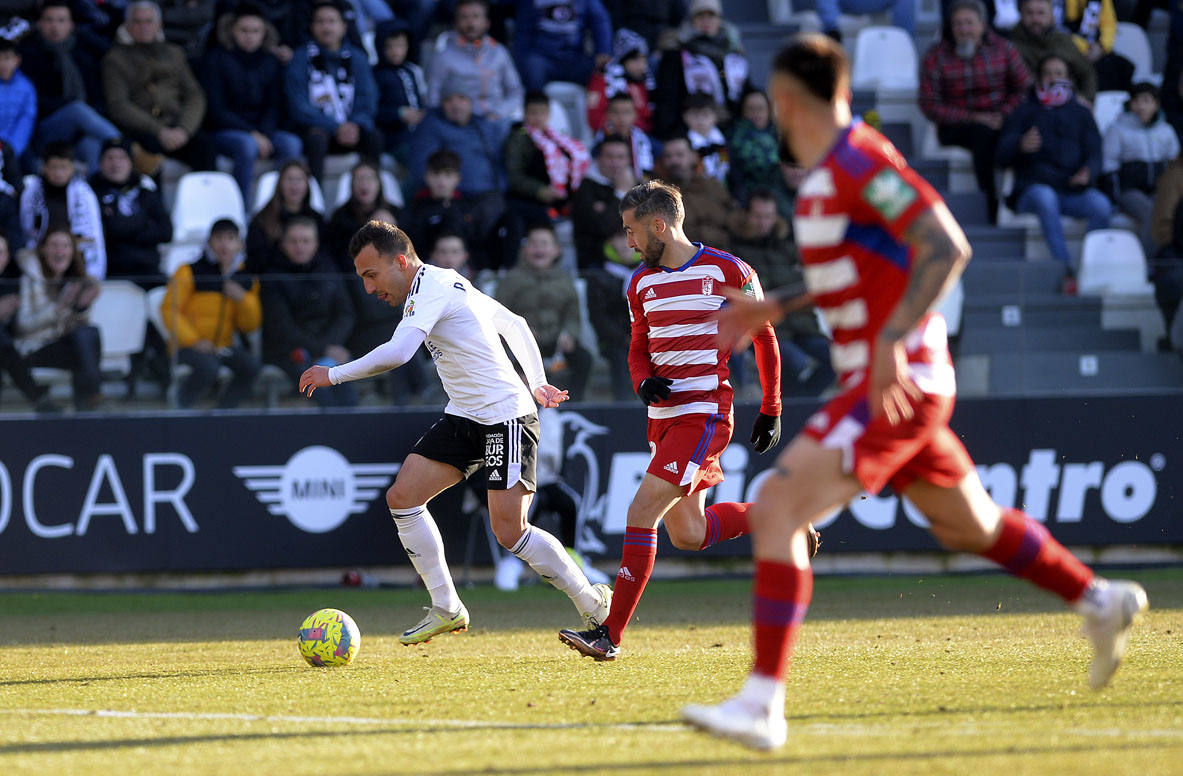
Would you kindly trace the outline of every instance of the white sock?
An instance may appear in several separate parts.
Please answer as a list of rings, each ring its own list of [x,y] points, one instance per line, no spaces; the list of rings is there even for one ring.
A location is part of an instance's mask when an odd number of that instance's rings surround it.
[[[785,692],[784,683],[774,678],[758,674],[750,673],[739,693],[739,697],[767,713],[784,715]]]
[[[528,525],[522,536],[510,551],[526,563],[545,580],[569,596],[581,614],[593,611],[600,604],[600,599],[585,576],[558,540],[548,533]]]
[[[414,567],[424,583],[431,597],[433,607],[452,613],[458,612],[462,604],[456,590],[445,558],[441,535],[425,505],[404,509],[389,509],[398,530],[398,536]]]

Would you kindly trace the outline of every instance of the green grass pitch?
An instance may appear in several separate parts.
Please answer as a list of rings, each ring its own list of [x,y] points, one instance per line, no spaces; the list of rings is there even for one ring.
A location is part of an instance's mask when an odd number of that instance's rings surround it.
[[[693,732],[677,721],[684,703],[721,700],[737,688],[749,667],[748,580],[673,581],[652,583],[615,663],[597,664],[560,645],[555,631],[578,623],[567,598],[541,583],[511,594],[484,587],[462,592],[473,618],[473,629],[417,647],[401,647],[396,634],[419,618],[423,591],[342,589],[186,594],[0,594],[0,774],[582,774],[875,774],[1055,774],[1183,774],[1183,569],[1133,571],[1149,592],[1151,609],[1133,632],[1125,663],[1110,687],[1097,694],[1086,689],[1089,644],[1078,636],[1079,620],[1049,595],[1003,575],[820,577],[788,687],[789,744],[781,751],[761,754]],[[351,613],[362,632],[361,651],[351,667],[317,670],[303,664],[294,635],[304,615],[326,605]]]

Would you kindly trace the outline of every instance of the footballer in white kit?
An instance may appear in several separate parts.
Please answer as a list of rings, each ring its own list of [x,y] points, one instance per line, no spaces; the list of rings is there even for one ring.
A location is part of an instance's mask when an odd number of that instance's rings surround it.
[[[406,363],[421,344],[429,351],[449,399],[442,417],[416,442],[387,493],[387,502],[407,553],[431,595],[432,604],[423,620],[402,634],[402,644],[424,643],[438,634],[467,629],[470,616],[458,596],[445,560],[440,534],[425,504],[445,489],[483,469],[488,492],[490,520],[498,542],[571,598],[586,623],[598,625],[608,613],[612,591],[605,585],[592,585],[555,537],[528,524],[527,513],[535,488],[539,423],[535,402],[553,408],[566,399],[566,392],[546,383],[541,354],[525,320],[483,293],[455,271],[423,264],[405,233],[393,225],[372,221],[357,232],[349,249],[367,292],[390,304],[403,306],[403,317],[390,340],[351,362],[330,368],[315,365],[301,376],[300,389],[310,396],[315,389],[380,374]],[[525,373],[526,384],[517,374],[502,345],[503,338]]]

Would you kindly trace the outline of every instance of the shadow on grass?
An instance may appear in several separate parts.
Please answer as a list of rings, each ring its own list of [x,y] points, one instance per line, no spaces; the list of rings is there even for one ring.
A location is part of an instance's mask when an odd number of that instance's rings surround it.
[[[530,767],[518,762],[504,768],[490,767],[480,769],[482,774],[553,774],[558,767],[565,773],[625,773],[636,770],[659,770],[682,771],[688,767],[717,768],[732,766],[804,766],[830,763],[921,762],[958,758],[972,760],[1005,756],[1049,756],[1085,753],[1134,751],[1143,754],[1157,750],[1176,750],[1183,746],[1183,741],[1111,742],[1099,747],[1095,740],[1078,744],[1035,746],[1007,746],[970,750],[948,749],[914,752],[848,752],[840,754],[752,754],[747,757],[728,757],[692,760],[663,760],[640,762],[579,762]],[[428,725],[420,727],[404,727],[358,731],[327,731],[305,730],[282,733],[271,732],[105,739],[100,741],[51,741],[0,745],[0,754],[48,754],[109,751],[127,748],[140,749],[220,743],[224,744],[364,736],[413,736],[453,733],[469,735],[475,732],[507,732],[506,726],[441,727]],[[470,776],[472,768],[432,771],[439,776]],[[555,730],[555,726],[519,725],[510,730],[534,731]],[[619,727],[594,724],[564,726],[557,729],[595,729],[599,727]]]
[[[206,594],[149,593],[135,594],[40,594],[42,609],[12,600],[21,625],[0,636],[0,646],[138,643],[189,643],[243,640],[243,623],[249,623],[247,638],[254,640],[291,639],[299,622],[308,612],[326,605],[348,610],[364,633],[396,634],[419,618],[427,597],[423,590],[399,589],[368,591],[332,589],[320,590]],[[865,577],[818,577],[809,614],[809,622],[928,617],[951,617],[1067,612],[1059,599],[1020,580],[997,574],[937,575],[900,575]],[[748,625],[750,606],[750,580],[733,578],[651,582],[638,611],[636,625],[686,628]],[[472,616],[475,634],[571,626],[572,606],[562,594],[541,583],[508,594],[486,586],[461,591]],[[1142,570],[1130,575],[1147,586],[1153,610],[1183,608],[1183,569]],[[121,625],[110,629],[111,615],[117,615]],[[9,597],[0,595],[0,608]]]

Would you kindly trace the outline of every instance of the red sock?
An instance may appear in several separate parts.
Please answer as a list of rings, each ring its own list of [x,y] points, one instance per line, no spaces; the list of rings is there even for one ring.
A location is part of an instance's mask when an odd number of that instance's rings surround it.
[[[613,591],[610,614],[603,624],[608,628],[610,638],[614,644],[620,644],[623,631],[631,619],[646,585],[651,575],[656,554],[657,529],[626,527],[621,564]]]
[[[777,562],[756,560],[753,599],[754,653],[753,672],[779,680],[785,676],[801,624],[805,616],[812,594],[813,580],[811,567],[800,569],[795,566]]]
[[[1003,511],[1003,529],[993,547],[980,554],[1001,565],[1014,575],[1032,582],[1038,586],[1055,593],[1070,603],[1078,599],[1093,579],[1093,572],[1051,536],[1043,525],[1015,508]]]
[[[706,508],[705,512],[706,524],[706,533],[702,544],[699,549],[705,549],[720,542],[749,534],[749,525],[747,517],[747,513],[750,503],[723,502],[715,504]]]

